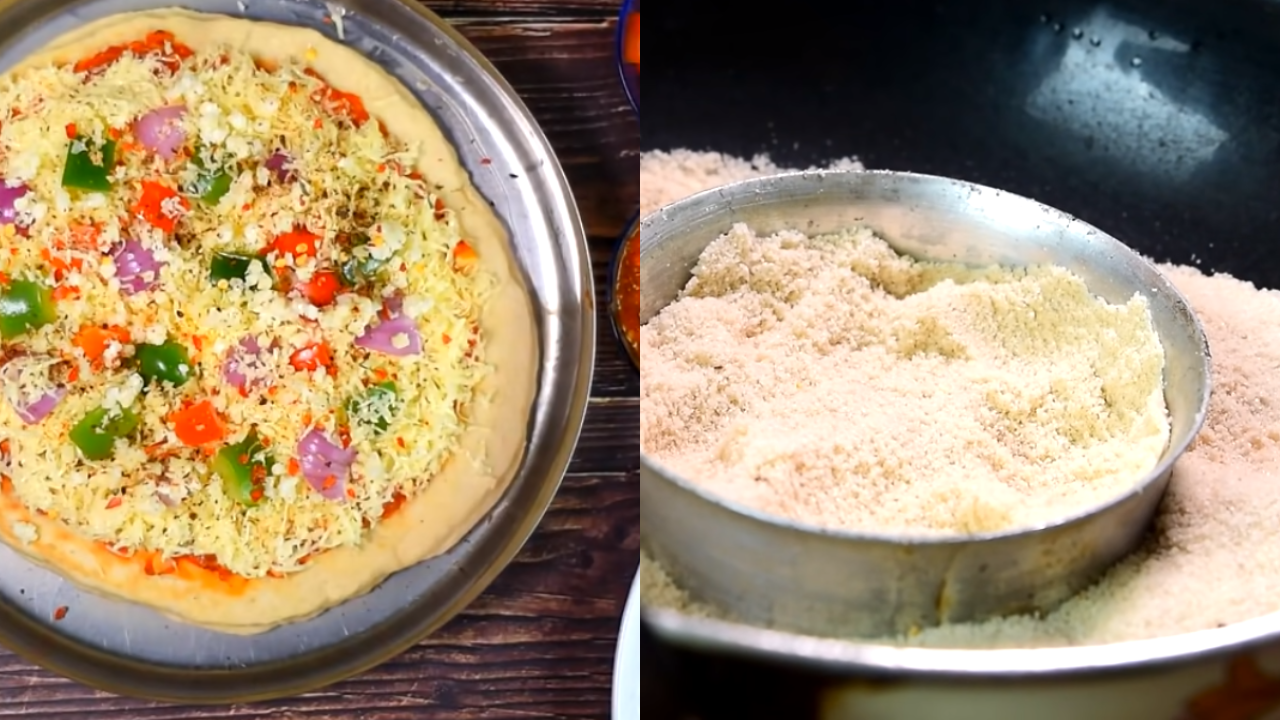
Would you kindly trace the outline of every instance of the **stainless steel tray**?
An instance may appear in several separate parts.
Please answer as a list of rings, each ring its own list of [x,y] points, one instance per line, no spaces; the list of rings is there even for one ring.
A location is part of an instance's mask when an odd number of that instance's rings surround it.
[[[0,545],[0,642],[34,663],[106,691],[172,701],[241,702],[303,692],[355,674],[398,654],[447,621],[480,593],[508,563],[534,529],[554,495],[576,445],[585,412],[595,352],[594,290],[585,232],[560,165],[541,130],[510,87],[474,47],[439,18],[407,0],[33,0],[0,0],[0,72],[80,23],[123,12],[171,7],[312,27],[335,39],[337,21],[344,27],[344,41],[394,74],[417,96],[449,136],[480,192],[490,200],[509,232],[537,310],[541,360],[537,400],[529,421],[529,450],[513,484],[486,518],[452,551],[393,576],[375,590],[313,619],[252,637],[228,636],[176,622],[145,608],[87,593]],[[70,608],[64,620],[54,622],[52,615],[61,605]]]

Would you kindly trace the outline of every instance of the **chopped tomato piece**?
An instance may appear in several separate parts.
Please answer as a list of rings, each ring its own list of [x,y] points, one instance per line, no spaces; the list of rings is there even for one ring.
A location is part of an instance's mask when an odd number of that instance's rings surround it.
[[[478,343],[479,335],[479,326],[474,321],[470,325],[470,333],[467,345],[466,357],[471,358]]]
[[[194,404],[189,405],[171,414],[169,418],[173,424],[175,433],[184,444],[193,447],[207,445],[223,440],[227,433],[227,428],[210,401],[206,399]]]
[[[478,259],[478,255],[472,246],[464,240],[460,240],[453,249],[453,266],[455,271],[462,272],[468,271],[474,267]]]
[[[143,39],[124,44],[109,47],[102,51],[76,62],[72,69],[77,73],[101,70],[121,58],[126,52],[138,57],[144,57],[153,54],[160,54],[162,63],[170,72],[175,71],[182,62],[193,55],[191,48],[177,41],[172,33],[167,31],[154,31],[147,34]]]
[[[106,509],[114,509],[118,507],[122,504],[122,498],[117,495],[109,499],[106,505]]]
[[[306,69],[306,73],[321,82],[322,86],[313,92],[311,98],[330,112],[348,117],[356,126],[363,125],[370,117],[359,95],[338,90],[328,85],[320,75],[311,69]]]
[[[296,370],[309,372],[324,367],[332,374],[337,370],[333,366],[332,352],[327,343],[323,341],[307,345],[294,352],[290,357],[290,363]]]
[[[390,516],[400,509],[406,500],[406,496],[397,490],[388,502],[384,503],[383,507],[382,518],[384,519]]]
[[[142,182],[142,194],[132,207],[131,211],[145,220],[154,227],[165,232],[172,232],[178,222],[190,209],[190,203],[174,189],[159,182],[146,180]]]
[[[331,304],[337,297],[342,287],[338,274],[332,271],[325,270],[316,272],[309,281],[298,284],[297,289],[314,305],[320,307]]]
[[[95,54],[77,61],[73,67],[74,71],[78,73],[99,70],[113,63],[123,56],[127,48],[124,44],[109,47]]]
[[[318,253],[321,237],[304,229],[297,229],[280,235],[273,240],[268,249],[283,255],[289,255],[297,259],[308,257],[315,257]]]
[[[79,330],[73,339],[74,345],[82,351],[87,359],[96,367],[100,367],[104,355],[112,343],[127,344],[131,338],[127,329],[117,326],[111,326],[103,327],[91,325],[86,325]]]
[[[248,584],[248,579],[234,573],[219,563],[213,555],[203,555],[195,556],[189,555],[175,558],[180,572],[209,573],[225,584],[228,592],[237,593],[242,592]]]
[[[158,552],[147,557],[145,564],[145,571],[147,575],[163,575],[175,573],[177,570],[177,563],[171,558],[162,557]]]
[[[41,248],[41,257],[49,264],[53,271],[55,279],[59,281],[63,280],[70,272],[82,270],[83,262],[82,258],[76,257],[70,257],[66,259],[57,256],[48,248]]]
[[[95,224],[78,223],[72,223],[69,228],[65,238],[56,241],[56,248],[61,249],[70,248],[84,250],[96,250],[101,230]]]

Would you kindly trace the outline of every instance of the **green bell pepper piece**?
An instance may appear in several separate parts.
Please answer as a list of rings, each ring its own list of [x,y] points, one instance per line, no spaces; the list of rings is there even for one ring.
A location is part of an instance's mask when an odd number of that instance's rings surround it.
[[[217,204],[220,200],[230,189],[232,182],[232,178],[230,174],[224,171],[210,176],[203,176],[196,182],[201,192],[199,198],[204,204],[212,206]]]
[[[62,181],[62,187],[104,192],[111,190],[112,184],[109,175],[115,164],[116,142],[110,139],[101,146],[101,164],[95,163],[90,140],[83,137],[77,137],[71,144],[68,150]]]
[[[147,383],[167,382],[180,387],[193,377],[194,371],[186,349],[180,344],[170,340],[158,345],[152,344],[140,344],[136,346],[134,359],[137,364],[139,373]]]
[[[217,204],[220,200],[230,189],[234,177],[227,169],[220,164],[207,164],[204,158],[204,151],[198,148],[192,159],[193,163],[199,172],[195,181],[189,189],[189,194],[195,196],[203,203],[211,206]]]
[[[350,258],[344,261],[339,268],[340,279],[348,287],[355,287],[376,279],[380,270],[386,265],[387,261],[369,257],[364,259]]]
[[[0,290],[0,338],[10,340],[51,323],[55,321],[57,316],[51,289],[39,282],[28,280],[14,280]]]
[[[388,263],[388,259],[377,259],[366,253],[353,253],[339,265],[339,275],[345,287],[356,287],[376,279],[381,269]],[[353,240],[353,249],[367,246],[369,238],[363,235],[357,235]]]
[[[263,496],[261,489],[270,468],[274,463],[273,457],[266,453],[266,449],[255,429],[251,430],[244,440],[239,443],[224,447],[215,455],[211,465],[214,472],[221,480],[224,492],[230,497],[243,505],[252,507],[261,503]]]
[[[400,401],[395,383],[391,381],[385,381],[371,386],[360,396],[349,399],[344,408],[346,414],[349,420],[374,427],[378,433],[385,432],[389,427],[391,421],[400,410]]]
[[[255,263],[260,264],[265,274],[274,279],[270,266],[261,257],[240,253],[216,252],[211,261],[209,278],[211,283],[215,284],[222,280],[246,280],[250,266]]]
[[[118,414],[109,412],[106,408],[100,408],[89,413],[70,430],[69,437],[87,460],[105,460],[113,455],[115,441],[132,433],[139,426],[139,419],[133,411],[127,408],[120,408]]]

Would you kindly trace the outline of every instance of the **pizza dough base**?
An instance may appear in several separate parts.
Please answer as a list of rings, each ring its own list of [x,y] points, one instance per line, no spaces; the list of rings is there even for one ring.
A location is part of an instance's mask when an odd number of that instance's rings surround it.
[[[495,372],[480,386],[471,408],[471,426],[462,434],[460,447],[423,493],[408,500],[397,513],[375,526],[360,547],[343,546],[316,556],[307,569],[282,578],[253,579],[234,595],[209,573],[148,576],[141,563],[118,556],[64,524],[32,512],[10,495],[0,496],[0,538],[25,555],[86,589],[147,605],[177,619],[217,631],[251,635],[311,617],[373,589],[388,576],[450,549],[490,511],[515,475],[525,450],[528,418],[535,393],[538,354],[533,309],[500,220],[472,184],[455,151],[433,119],[398,80],[360,54],[311,29],[174,9],[116,15],[93,22],[61,37],[10,71],[16,72],[33,65],[72,62],[111,45],[134,40],[153,30],[168,30],[197,53],[222,44],[263,59],[300,59],[312,47],[317,56],[308,63],[336,89],[358,92],[370,114],[383,122],[389,135],[421,150],[416,167],[428,180],[444,187],[437,192],[456,213],[464,236],[476,248],[481,266],[499,280],[498,288],[478,319]],[[27,546],[12,533],[15,521],[36,525],[39,539]]]

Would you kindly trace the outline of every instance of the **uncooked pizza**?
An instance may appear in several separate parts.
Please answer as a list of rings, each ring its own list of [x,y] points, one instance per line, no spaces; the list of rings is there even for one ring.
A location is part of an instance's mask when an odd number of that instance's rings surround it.
[[[491,508],[521,461],[537,363],[531,307],[499,223],[435,123],[398,81],[350,49],[310,30],[174,10],[117,16],[80,29],[0,78],[0,534],[7,543],[85,587],[146,604],[192,623],[229,632],[255,632],[316,614],[372,588],[389,574],[450,548]]]

